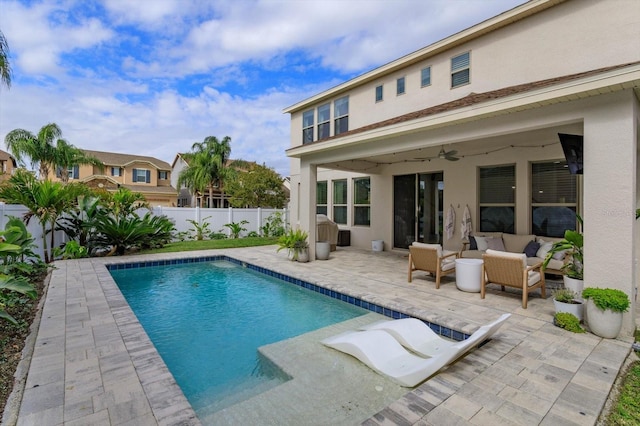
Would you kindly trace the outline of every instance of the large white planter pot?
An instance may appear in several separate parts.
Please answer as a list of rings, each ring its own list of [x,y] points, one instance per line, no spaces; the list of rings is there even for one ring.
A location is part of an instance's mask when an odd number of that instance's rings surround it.
[[[620,332],[622,326],[623,316],[622,312],[615,312],[608,309],[603,311],[596,306],[592,300],[588,299],[586,303],[587,319],[589,328],[593,334],[604,338],[608,338],[612,339],[617,337]]]
[[[569,303],[559,302],[554,299],[554,304],[556,313],[561,312],[571,313],[575,316],[582,322],[584,318],[583,317],[583,303],[574,303],[576,304]]]
[[[317,242],[316,243],[316,259],[321,260],[325,260],[329,259],[330,253],[330,242],[328,241],[319,241]]]
[[[582,298],[582,293],[584,286],[584,281],[569,277],[565,275],[563,277],[564,285],[564,287],[573,291],[576,293],[578,299]]]
[[[308,249],[301,249],[298,254],[297,262],[305,263],[309,261],[309,254]]]

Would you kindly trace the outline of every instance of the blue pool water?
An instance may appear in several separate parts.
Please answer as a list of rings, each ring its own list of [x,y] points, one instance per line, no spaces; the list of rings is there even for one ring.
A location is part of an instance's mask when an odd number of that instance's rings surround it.
[[[116,270],[109,271],[129,304],[198,415],[203,416],[250,397],[288,379],[285,374],[259,355],[258,347],[302,334],[326,326],[365,314],[366,310],[254,271],[228,261],[206,262]]]

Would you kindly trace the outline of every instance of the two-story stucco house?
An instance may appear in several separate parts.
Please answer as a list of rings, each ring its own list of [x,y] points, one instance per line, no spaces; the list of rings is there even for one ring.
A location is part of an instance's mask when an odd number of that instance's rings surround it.
[[[0,182],[9,179],[13,172],[17,167],[17,163],[15,158],[7,152],[0,150]]]
[[[132,191],[142,193],[151,206],[177,206],[177,190],[171,186],[171,166],[166,162],[153,157],[107,152],[88,150],[83,150],[87,155],[97,158],[105,165],[104,169],[91,165],[82,165],[76,166],[69,170],[69,181],[82,182],[91,187],[99,188],[114,192],[120,187],[126,187]],[[59,179],[55,174],[55,170],[51,172],[50,179],[55,180]]]
[[[635,301],[624,321],[627,332],[632,330],[637,282],[637,227],[635,218],[638,196],[638,128],[640,117],[640,0],[533,0],[284,109],[291,115],[291,200],[292,223],[308,230],[314,249],[316,212],[325,213],[342,227],[351,231],[351,244],[365,248],[374,240],[383,240],[385,250],[405,249],[414,241],[439,242],[453,251],[461,248],[461,220],[468,205],[473,230],[557,236],[576,225],[575,212],[584,217],[585,285],[622,289]],[[566,134],[581,142],[582,174],[571,174],[558,134]],[[450,209],[456,214],[454,234],[449,238],[442,228]]]

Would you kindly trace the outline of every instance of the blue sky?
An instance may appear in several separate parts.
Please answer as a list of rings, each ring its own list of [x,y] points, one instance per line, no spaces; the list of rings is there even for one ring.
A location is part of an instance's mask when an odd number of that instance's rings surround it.
[[[0,0],[0,27],[9,45],[13,77],[12,88],[0,87],[0,137],[19,127],[35,133],[48,122],[58,123],[66,140],[80,148],[152,156],[171,163],[177,153],[189,151],[192,144],[210,136],[231,136],[232,157],[265,164],[287,177],[290,163],[284,152],[290,145],[289,116],[281,110],[312,95],[446,37],[525,2],[520,0],[109,0]]]

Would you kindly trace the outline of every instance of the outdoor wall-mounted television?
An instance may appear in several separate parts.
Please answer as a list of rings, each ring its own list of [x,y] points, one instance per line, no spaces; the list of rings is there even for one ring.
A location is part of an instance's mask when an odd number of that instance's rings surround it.
[[[569,170],[571,174],[583,174],[583,135],[575,135],[558,133]]]

